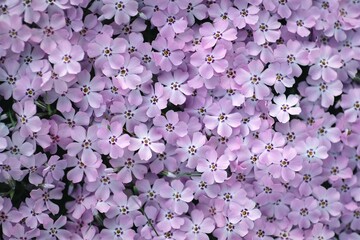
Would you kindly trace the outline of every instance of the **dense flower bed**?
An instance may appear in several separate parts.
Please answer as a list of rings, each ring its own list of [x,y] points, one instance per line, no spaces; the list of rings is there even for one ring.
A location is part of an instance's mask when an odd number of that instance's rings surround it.
[[[72,240],[123,239],[188,240],[289,239],[331,239],[360,240],[360,77],[357,73],[360,61],[360,2],[354,0],[101,0],[0,0],[0,219],[2,239],[51,239]]]

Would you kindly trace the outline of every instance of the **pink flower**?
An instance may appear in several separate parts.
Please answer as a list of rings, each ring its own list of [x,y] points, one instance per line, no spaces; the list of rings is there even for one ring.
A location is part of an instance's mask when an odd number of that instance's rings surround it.
[[[84,52],[80,46],[78,45],[73,45],[69,42],[64,40],[59,43],[61,47],[61,49],[58,45],[58,48],[51,52],[49,56],[49,61],[54,64],[54,71],[61,77],[65,76],[67,74],[76,74],[80,72],[81,71],[81,67],[79,63],[79,61],[83,60],[84,56]]]
[[[139,150],[138,154],[139,154],[141,160],[143,160],[148,161],[152,156],[152,151],[159,153],[163,152],[165,150],[165,146],[163,143],[157,142],[157,141],[161,139],[161,134],[157,133],[156,129],[154,128],[148,129],[146,125],[144,124],[140,124],[137,126],[135,126],[134,131],[137,137],[138,138],[131,138],[130,141],[129,150],[132,151]]]
[[[214,49],[213,50],[209,49],[203,49],[199,50],[192,55],[191,54],[190,62],[192,65],[199,68],[198,70],[201,76],[205,78],[205,79],[209,79],[213,77],[214,73],[214,71],[217,73],[221,73],[225,71],[228,66],[228,62],[226,59],[222,59],[225,57],[227,51],[224,47],[223,45],[216,45]]]
[[[301,110],[301,108],[297,105],[299,101],[298,97],[295,95],[290,95],[286,98],[287,97],[283,94],[281,95],[273,98],[275,104],[273,104],[269,107],[270,113],[268,113],[272,116],[277,118],[280,122],[285,123],[289,121],[290,120],[290,116],[288,115],[296,115],[300,114]]]

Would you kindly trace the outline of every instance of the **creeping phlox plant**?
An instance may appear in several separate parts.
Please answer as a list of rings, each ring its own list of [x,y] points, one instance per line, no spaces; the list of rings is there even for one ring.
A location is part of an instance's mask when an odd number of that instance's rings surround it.
[[[282,239],[295,240],[360,240],[360,70],[360,1],[352,0],[0,0],[0,231],[1,239],[78,240],[208,240],[261,240]]]

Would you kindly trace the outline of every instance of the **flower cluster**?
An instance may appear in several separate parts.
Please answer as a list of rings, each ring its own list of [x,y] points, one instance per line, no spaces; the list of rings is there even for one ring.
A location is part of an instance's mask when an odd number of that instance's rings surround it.
[[[360,239],[360,78],[357,72],[360,64],[360,2],[346,0],[39,0],[0,0],[0,233],[2,239],[77,240],[133,240],[208,240],[332,239],[351,240]]]

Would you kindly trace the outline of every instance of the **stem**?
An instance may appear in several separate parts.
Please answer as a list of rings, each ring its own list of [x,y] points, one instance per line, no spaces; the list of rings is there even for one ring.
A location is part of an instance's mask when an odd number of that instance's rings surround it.
[[[11,122],[11,124],[13,127],[16,126],[17,123],[14,119],[11,111],[10,110],[7,114]]]
[[[140,211],[145,217],[147,219],[147,223],[149,224],[156,234],[158,237],[159,235],[155,228],[148,217],[144,210],[141,208]]]
[[[34,102],[36,103],[35,104],[41,108],[41,109],[46,110],[47,110],[47,108],[46,104],[38,100]]]

